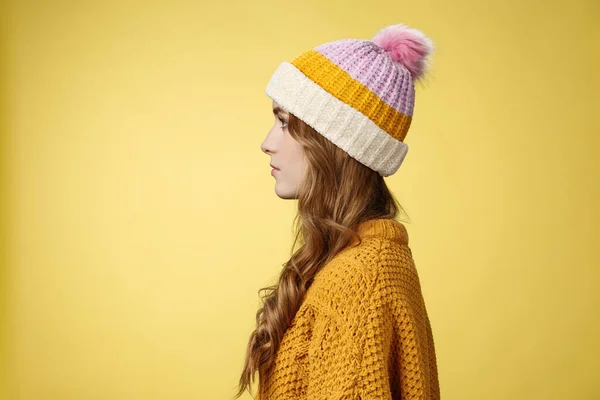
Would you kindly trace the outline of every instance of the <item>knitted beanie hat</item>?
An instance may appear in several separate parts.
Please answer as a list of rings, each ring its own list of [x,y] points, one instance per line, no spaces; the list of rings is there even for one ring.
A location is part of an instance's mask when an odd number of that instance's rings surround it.
[[[428,57],[434,50],[432,41],[421,32],[401,24],[384,27],[371,40],[357,39],[343,39],[323,44],[301,54],[291,62],[283,61],[271,77],[266,88],[266,94],[288,112],[302,120],[358,161],[377,172],[382,176],[389,176],[396,172],[406,156],[408,148],[404,141],[412,119],[415,95],[414,83],[423,77],[429,66]]]

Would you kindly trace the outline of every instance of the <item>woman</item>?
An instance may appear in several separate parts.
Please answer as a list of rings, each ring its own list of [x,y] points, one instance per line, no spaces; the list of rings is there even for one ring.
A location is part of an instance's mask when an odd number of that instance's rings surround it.
[[[297,234],[293,249],[300,236],[301,246],[284,265],[276,285],[261,290],[269,290],[256,317],[257,327],[250,337],[236,398],[249,388],[255,372],[259,372],[259,388],[255,400],[309,399],[440,399],[436,356],[432,333],[405,226],[396,219],[401,209],[383,179],[397,171],[407,152],[407,145],[403,142],[411,122],[414,104],[414,82],[423,77],[434,44],[419,31],[400,24],[385,27],[371,40],[345,39],[326,43],[302,54],[290,63],[283,61],[270,79],[265,92],[272,100],[275,123],[260,147],[270,158],[277,196],[287,199],[298,199]]]

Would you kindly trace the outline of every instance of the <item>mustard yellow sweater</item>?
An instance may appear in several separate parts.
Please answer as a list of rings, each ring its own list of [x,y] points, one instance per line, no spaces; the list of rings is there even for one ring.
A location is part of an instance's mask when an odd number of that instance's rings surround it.
[[[408,245],[408,236],[405,226],[396,220],[377,219],[361,223],[358,232],[363,241],[359,246],[348,246],[318,272],[290,326],[286,332],[276,354],[275,363],[263,382],[259,382],[255,400],[321,400],[440,399],[436,357],[432,332],[411,250]]]

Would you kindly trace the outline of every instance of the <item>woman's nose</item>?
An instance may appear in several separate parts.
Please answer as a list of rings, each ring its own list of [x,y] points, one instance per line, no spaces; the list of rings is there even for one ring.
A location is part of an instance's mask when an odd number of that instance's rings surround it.
[[[272,145],[270,139],[271,136],[269,131],[269,133],[266,137],[261,144],[261,149],[264,153],[269,154],[274,151],[273,150]]]
[[[260,146],[261,147],[261,151],[267,154],[268,154],[268,150],[265,144],[265,141],[263,141]]]

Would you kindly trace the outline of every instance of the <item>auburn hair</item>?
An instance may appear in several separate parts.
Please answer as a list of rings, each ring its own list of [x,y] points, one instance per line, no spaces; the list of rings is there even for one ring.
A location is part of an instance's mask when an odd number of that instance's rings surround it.
[[[284,263],[276,284],[258,290],[259,298],[262,291],[266,294],[261,297],[262,307],[256,312],[256,328],[250,335],[238,388],[234,398],[239,398],[254,380],[255,372],[259,373],[259,383],[273,364],[280,342],[303,301],[304,296],[317,272],[337,254],[355,239],[360,243],[360,238],[356,232],[358,225],[367,220],[378,218],[396,219],[400,212],[406,214],[391,192],[380,174],[360,163],[300,119],[290,113],[287,127],[290,135],[302,145],[307,163],[306,173],[297,193],[298,211],[294,219],[295,237],[291,251],[291,258]]]

